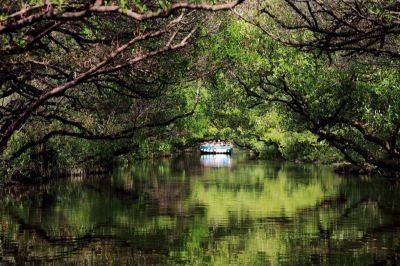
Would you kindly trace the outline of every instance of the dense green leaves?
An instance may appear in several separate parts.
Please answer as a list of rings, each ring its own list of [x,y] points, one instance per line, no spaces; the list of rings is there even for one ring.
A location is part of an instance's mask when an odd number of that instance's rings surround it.
[[[196,28],[190,48],[174,53],[165,54],[115,73],[106,74],[82,83],[78,89],[65,91],[62,101],[52,100],[19,132],[12,136],[4,156],[14,168],[29,169],[31,165],[25,162],[32,160],[38,165],[51,165],[55,170],[61,165],[79,165],[85,162],[114,162],[109,158],[128,160],[171,154],[178,151],[197,147],[200,141],[212,139],[223,139],[251,151],[257,156],[272,159],[330,162],[348,160],[365,171],[372,169],[390,174],[397,171],[400,154],[399,146],[400,114],[400,75],[395,67],[397,60],[386,56],[390,49],[385,41],[382,45],[388,48],[376,62],[369,56],[371,51],[366,51],[366,57],[357,51],[353,54],[327,47],[326,54],[318,44],[319,38],[325,34],[303,25],[308,23],[326,26],[331,22],[326,21],[327,12],[312,18],[321,3],[315,3],[311,0],[294,4],[288,1],[264,3],[253,1],[237,10],[237,16],[230,14],[187,16],[185,22],[162,38],[151,38],[131,47],[115,61],[122,62],[125,57],[139,57],[160,47],[170,47],[170,40],[182,40],[192,28]],[[68,69],[86,69],[97,62],[99,54],[106,54],[112,51],[113,44],[129,40],[126,29],[144,32],[171,26],[165,22],[153,21],[133,24],[124,17],[112,22],[105,16],[98,15],[88,19],[88,23],[66,27],[43,44],[53,52],[33,54],[47,63]],[[7,94],[18,92],[17,81],[8,77],[3,78],[0,89],[6,111],[19,115],[29,99],[13,101]],[[67,80],[68,76],[60,78],[59,70],[42,66],[36,76],[45,76],[44,81],[28,81],[32,75],[24,76],[24,86],[50,84],[54,86]],[[386,17],[391,6],[365,3],[360,10],[374,19]],[[17,31],[12,33],[15,45],[5,38],[1,39],[7,49],[27,48],[25,34]],[[149,2],[133,1],[117,1],[122,8],[131,8],[134,4],[145,13]],[[328,7],[346,13],[348,8],[339,4]],[[171,6],[168,1],[159,1],[155,6]],[[88,54],[83,47],[92,47]],[[357,48],[365,46],[363,39]],[[356,49],[343,44],[344,49]],[[170,24],[177,18],[173,13]],[[325,45],[337,45],[332,43],[327,40]],[[4,128],[10,125],[5,121]]]

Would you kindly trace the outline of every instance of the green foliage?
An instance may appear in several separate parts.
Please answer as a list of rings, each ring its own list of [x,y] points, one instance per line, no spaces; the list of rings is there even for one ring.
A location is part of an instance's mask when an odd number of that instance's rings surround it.
[[[356,161],[365,162],[367,155],[357,153],[354,147],[362,149],[381,158],[386,156],[382,148],[364,138],[361,131],[345,123],[354,120],[366,126],[366,132],[382,139],[390,139],[400,122],[400,76],[397,70],[385,66],[371,65],[361,60],[350,62],[336,54],[317,56],[284,45],[271,38],[258,27],[227,15],[210,16],[210,21],[199,25],[198,41],[193,50],[159,57],[148,72],[151,78],[142,81],[150,83],[158,79],[162,81],[159,85],[150,85],[142,90],[147,96],[140,100],[116,95],[112,88],[97,93],[71,92],[71,97],[81,96],[84,105],[96,107],[97,113],[86,111],[70,111],[66,105],[63,111],[97,134],[108,134],[124,128],[124,123],[131,121],[132,117],[126,110],[137,108],[139,113],[142,107],[147,110],[143,124],[164,121],[176,115],[186,113],[194,107],[196,96],[198,101],[193,115],[164,126],[139,128],[130,139],[105,141],[60,137],[52,138],[46,145],[46,149],[51,152],[50,164],[53,169],[63,166],[76,166],[84,162],[111,162],[110,157],[118,160],[117,156],[124,161],[167,155],[186,148],[197,148],[198,143],[206,139],[221,139],[233,142],[252,151],[261,158],[330,163],[344,159],[338,150],[332,147],[332,142],[321,136],[321,132],[333,134],[343,139],[342,143],[349,156]],[[14,136],[7,151],[6,158],[28,141],[37,139],[41,128],[49,126],[54,129],[66,128],[62,123],[51,123],[25,129]],[[79,31],[85,38],[92,39],[99,37],[96,28],[104,27],[111,31],[120,25],[91,18],[92,27],[84,26]],[[37,149],[31,149],[12,163],[17,168],[24,169],[35,156]],[[119,0],[122,9],[133,3],[141,12],[147,11],[146,5],[139,0],[131,1]],[[379,3],[370,3],[369,10],[378,14],[383,7]],[[73,50],[76,45],[71,37],[66,37],[64,47]],[[14,42],[18,45],[24,45],[23,35],[14,34]],[[76,54],[76,60],[86,60],[86,54]],[[159,1],[160,8],[170,5],[170,1]],[[131,54],[141,53],[141,49],[133,46]],[[0,42],[6,46],[12,45],[4,37]],[[211,30],[210,24],[220,25],[218,29]],[[153,91],[163,92],[154,97]],[[150,23],[142,27],[149,28],[154,25]],[[123,79],[129,78],[130,73],[126,73]],[[292,38],[300,38],[296,32]],[[61,53],[64,48],[55,47]],[[275,2],[274,9],[280,5]],[[288,19],[295,19],[289,14]],[[271,24],[271,32],[275,30]]]
[[[9,143],[8,149],[6,151],[3,155],[0,161],[0,165],[1,173],[3,177],[0,181],[7,181],[10,177],[19,176],[27,176],[32,169],[32,161],[29,154],[26,153],[20,156],[11,162],[11,164],[7,163],[7,158],[14,152],[22,145],[27,142],[29,138],[28,135],[23,132],[18,132],[13,135]]]
[[[232,140],[252,150],[261,157],[271,159],[282,158],[290,160],[315,161],[329,162],[340,159],[339,153],[327,148],[326,143],[318,143],[316,137],[303,127],[298,127],[291,117],[291,113],[280,105],[272,104],[268,105],[257,103],[257,99],[252,98],[237,81],[238,76],[246,82],[249,87],[257,87],[262,78],[261,74],[264,69],[274,67],[273,72],[269,74],[271,78],[278,78],[285,74],[289,80],[301,85],[301,89],[308,93],[307,97],[318,98],[323,93],[313,89],[318,81],[314,74],[318,73],[324,64],[309,54],[300,53],[293,49],[282,46],[265,37],[259,29],[241,21],[227,19],[221,34],[215,35],[202,42],[202,47],[210,62],[217,65],[223,70],[215,72],[209,79],[207,84],[209,88],[204,109],[212,124],[212,137]],[[331,81],[339,77],[331,75]],[[329,110],[329,104],[325,108]]]
[[[204,43],[210,59],[219,64],[221,71],[216,72],[210,79],[211,98],[216,98],[208,113],[220,132],[226,127],[232,129],[230,136],[238,142],[264,156],[271,158],[271,153],[279,151],[281,157],[291,160],[330,162],[344,159],[341,153],[354,163],[362,165],[371,164],[375,166],[391,169],[395,169],[398,144],[398,129],[400,108],[397,100],[400,96],[398,71],[384,66],[367,64],[361,61],[350,62],[339,55],[333,54],[328,57],[323,56],[317,57],[312,53],[305,53],[297,49],[288,47],[273,40],[256,26],[251,26],[240,21],[225,21],[223,34],[210,38],[210,42]]]

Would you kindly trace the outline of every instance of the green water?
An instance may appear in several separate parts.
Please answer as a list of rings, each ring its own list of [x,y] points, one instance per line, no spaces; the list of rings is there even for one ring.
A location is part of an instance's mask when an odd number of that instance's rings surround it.
[[[21,265],[210,265],[366,265],[395,264],[400,262],[400,182],[379,178],[357,178],[343,177],[333,174],[329,168],[319,166],[247,160],[245,156],[240,154],[201,157],[195,154],[179,158],[141,162],[106,176],[85,178],[68,178],[53,180],[36,185],[2,189],[0,201],[0,265],[16,264]]]

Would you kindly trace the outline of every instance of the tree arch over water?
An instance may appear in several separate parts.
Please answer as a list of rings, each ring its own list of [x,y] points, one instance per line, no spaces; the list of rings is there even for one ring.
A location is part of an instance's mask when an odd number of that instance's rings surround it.
[[[58,135],[89,139],[99,139],[110,140],[131,138],[139,128],[147,129],[164,126],[193,113],[196,100],[184,110],[176,110],[172,100],[170,85],[182,82],[185,70],[189,76],[191,70],[187,70],[187,59],[182,53],[180,57],[171,55],[165,56],[169,52],[183,49],[199,36],[198,29],[200,24],[208,15],[202,11],[229,10],[244,1],[239,0],[216,4],[166,1],[147,1],[143,2],[123,1],[3,1],[0,5],[0,94],[1,101],[0,112],[0,150],[3,154],[15,132],[28,128],[38,133],[10,156],[15,158],[31,147],[47,142],[51,138]],[[174,72],[166,66],[174,66],[174,69],[182,69],[181,73]]]

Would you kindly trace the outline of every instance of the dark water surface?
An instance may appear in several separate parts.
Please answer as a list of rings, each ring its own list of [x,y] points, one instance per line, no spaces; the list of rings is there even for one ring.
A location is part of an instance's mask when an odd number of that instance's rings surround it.
[[[197,154],[179,158],[141,162],[108,176],[85,178],[68,178],[28,187],[10,188],[1,191],[0,206],[0,264],[39,265],[199,265],[375,265],[400,263],[400,182],[386,179],[342,177],[334,174],[327,168],[319,166],[286,164],[247,160],[240,154],[201,157]]]

